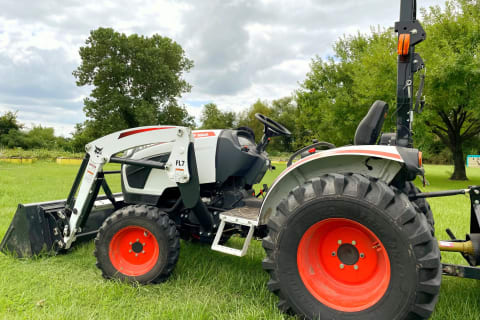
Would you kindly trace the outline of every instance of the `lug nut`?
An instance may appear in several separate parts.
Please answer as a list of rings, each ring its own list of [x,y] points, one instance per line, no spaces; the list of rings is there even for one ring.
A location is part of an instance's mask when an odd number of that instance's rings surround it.
[[[338,240],[337,242],[340,246],[342,244],[342,240]]]
[[[129,245],[132,245],[132,242],[129,242]]]
[[[145,243],[142,243],[143,246],[145,246]]]
[[[358,268],[358,265],[354,265],[354,270],[358,270],[359,266]]]
[[[339,265],[340,269],[344,269],[344,264],[341,264]]]
[[[352,242],[352,245],[356,246],[354,245],[356,245],[356,241],[354,239]]]
[[[139,239],[137,237],[136,242],[139,242]]]
[[[146,251],[142,250],[142,254],[146,253],[144,252]]]
[[[138,253],[136,253],[135,256],[138,257]]]
[[[130,249],[129,252],[130,253],[133,251]]]

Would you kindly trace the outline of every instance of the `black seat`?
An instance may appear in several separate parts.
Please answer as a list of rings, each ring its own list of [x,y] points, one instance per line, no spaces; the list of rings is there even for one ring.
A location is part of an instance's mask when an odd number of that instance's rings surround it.
[[[366,115],[359,124],[356,131],[354,139],[354,145],[370,145],[375,144],[378,139],[381,130],[385,119],[387,115],[388,108],[388,104],[383,101],[378,100],[373,103]]]

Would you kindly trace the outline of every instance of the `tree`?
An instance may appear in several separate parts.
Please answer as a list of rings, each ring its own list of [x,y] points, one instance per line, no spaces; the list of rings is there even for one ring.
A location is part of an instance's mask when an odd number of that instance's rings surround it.
[[[234,112],[228,111],[222,111],[218,108],[216,104],[212,103],[208,103],[203,107],[200,119],[201,123],[201,129],[224,129],[233,128],[235,125],[235,120],[236,116]]]
[[[281,124],[291,131],[292,135],[290,136],[282,136],[278,138],[272,140],[270,147],[274,150],[285,152],[292,152],[293,150],[292,142],[296,140],[298,137],[295,126],[295,115],[297,107],[293,98],[294,97],[289,96],[272,101],[270,109],[272,110],[270,115],[273,119]]]
[[[24,133],[20,130],[25,126],[19,122],[17,118],[17,112],[7,111],[0,117],[0,146],[2,146],[10,148],[19,147],[23,145]]]
[[[255,116],[256,113],[260,113],[270,118],[272,110],[269,106],[267,101],[263,102],[259,99],[251,106],[246,110],[239,114],[239,120],[238,127],[244,126],[249,127],[253,130],[255,134],[256,142],[259,142],[263,135],[264,129],[263,124],[256,119]]]
[[[173,101],[161,108],[161,112],[158,114],[157,123],[161,124],[165,124],[183,126],[194,127],[194,119],[188,112],[184,106],[180,106],[175,102],[177,101]]]
[[[96,137],[119,130],[131,127],[157,124],[158,119],[165,117],[169,115],[160,115],[165,110],[171,111],[176,98],[189,91],[191,87],[181,76],[192,68],[193,62],[186,57],[182,47],[170,39],[156,34],[150,37],[141,36],[134,34],[128,36],[117,32],[110,28],[99,28],[92,31],[83,46],[79,51],[83,63],[73,72],[78,86],[91,85],[93,89],[89,97],[84,99],[84,110],[89,121],[85,125],[92,126]]]
[[[57,146],[57,138],[54,134],[54,129],[50,127],[43,127],[40,125],[36,126],[32,126],[34,127],[26,133],[23,141],[23,148],[26,149],[44,148],[47,149],[55,149]]]
[[[417,50],[422,56],[429,70],[424,93],[427,98],[427,104],[423,113],[416,117],[414,124],[414,145],[430,153],[439,152],[439,142],[449,148],[453,156],[454,170],[451,179],[466,180],[464,150],[480,132],[480,63],[480,6],[475,2],[464,0],[447,1],[445,11],[435,6],[423,12],[423,21],[429,40],[419,45]],[[316,58],[312,61],[311,69],[301,87],[296,93],[297,108],[296,125],[299,131],[299,139],[308,140],[315,138],[332,142],[338,145],[352,143],[356,127],[368,110],[372,102],[378,99],[388,102],[390,106],[390,115],[384,125],[383,131],[393,131],[395,110],[396,60],[396,51],[397,37],[393,32],[386,30],[374,30],[368,35],[359,34],[340,39],[334,47],[335,55],[327,60]]]
[[[345,36],[338,40],[334,46],[335,55],[326,60],[316,57],[311,64],[311,69],[296,95],[297,107],[296,125],[300,131],[298,135],[302,144],[311,143],[311,139],[316,139],[331,142],[337,145],[353,144],[354,134],[359,122],[364,117],[372,103],[376,100],[384,100],[394,107],[395,103],[395,69],[394,40],[391,33],[381,30],[372,30],[371,34],[367,35],[359,33],[353,36]],[[384,128],[389,127],[393,121],[389,118]]]
[[[96,132],[100,130],[95,128],[95,123],[90,120],[87,120],[83,123],[77,123],[75,126],[74,132],[72,133],[72,137],[71,146],[74,152],[85,152],[85,145],[97,138]]]
[[[428,79],[426,86],[427,99],[428,104],[422,117],[435,135],[452,151],[454,163],[454,171],[451,177],[452,180],[467,180],[465,165],[464,144],[480,134],[480,58],[480,7],[478,3],[465,0],[447,1],[444,12],[438,7],[433,7],[429,12],[423,11],[428,39],[428,44],[422,46],[420,50],[424,56],[429,68]]]
[[[0,117],[0,136],[3,135],[7,134],[11,130],[15,130],[17,131],[23,128],[23,124],[19,123],[17,119],[17,112],[7,111],[1,116]]]

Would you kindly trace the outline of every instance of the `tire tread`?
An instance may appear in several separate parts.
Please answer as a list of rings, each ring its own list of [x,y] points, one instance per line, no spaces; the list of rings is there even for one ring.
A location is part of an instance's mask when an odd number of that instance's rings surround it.
[[[267,224],[269,232],[263,240],[263,246],[266,252],[266,257],[262,263],[263,268],[271,275],[267,288],[279,297],[278,308],[287,313],[296,307],[289,304],[288,292],[282,292],[276,261],[279,252],[277,241],[289,217],[293,215],[296,209],[311,199],[331,195],[340,195],[363,199],[385,210],[395,223],[408,234],[418,265],[419,282],[414,305],[405,318],[409,319],[428,318],[432,313],[437,300],[441,281],[441,274],[440,253],[434,237],[429,226],[428,215],[421,214],[409,200],[405,192],[376,179],[366,177],[359,174],[327,174],[307,181],[303,186],[298,186],[291,190],[287,197],[278,204],[276,213],[271,216]],[[430,272],[421,272],[422,269],[429,269]],[[420,275],[428,278],[420,280]],[[302,310],[294,310],[299,314]],[[304,194],[306,192],[315,194]]]
[[[179,258],[180,246],[180,240],[179,233],[174,223],[165,212],[159,210],[158,208],[146,205],[137,204],[135,205],[127,206],[118,210],[105,220],[94,239],[95,245],[94,255],[96,259],[96,265],[101,271],[104,278],[108,279],[115,278],[115,275],[109,275],[103,266],[100,255],[98,250],[98,246],[101,245],[105,234],[110,227],[115,223],[127,217],[147,218],[164,230],[168,240],[168,252],[166,265],[158,276],[145,282],[141,282],[142,284],[151,283],[157,283],[164,282],[170,275],[173,271]]]

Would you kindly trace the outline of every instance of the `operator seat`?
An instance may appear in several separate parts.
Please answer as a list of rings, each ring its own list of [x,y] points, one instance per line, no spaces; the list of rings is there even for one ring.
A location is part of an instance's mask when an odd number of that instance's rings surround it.
[[[388,108],[388,104],[384,101],[376,100],[372,105],[366,115],[359,124],[356,131],[354,139],[354,145],[371,145],[375,144],[378,139],[380,133],[385,119],[387,115]]]

